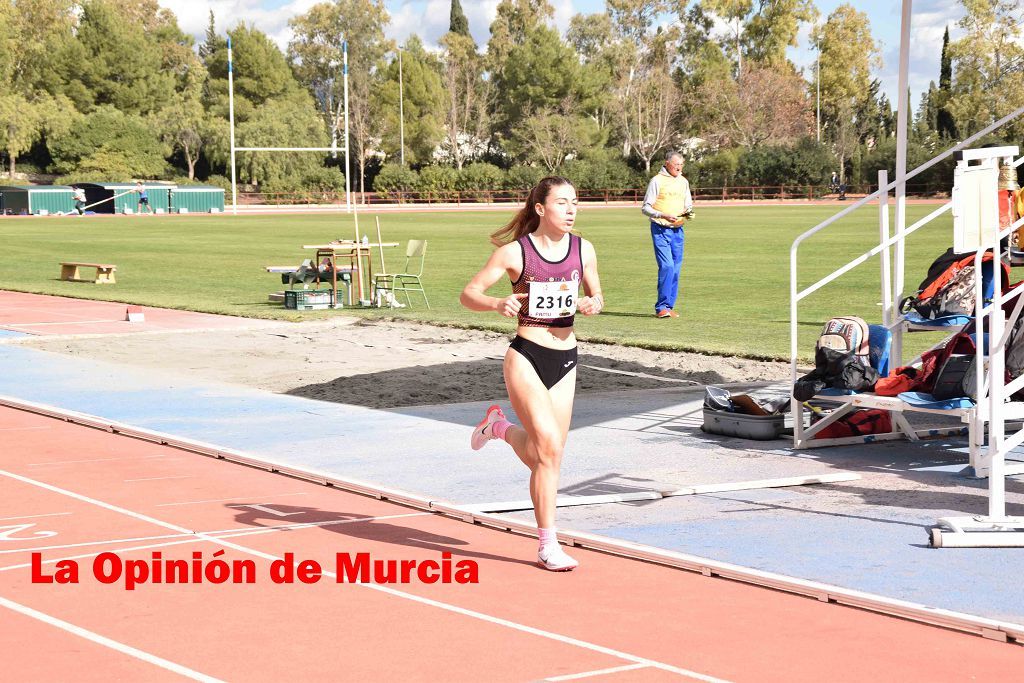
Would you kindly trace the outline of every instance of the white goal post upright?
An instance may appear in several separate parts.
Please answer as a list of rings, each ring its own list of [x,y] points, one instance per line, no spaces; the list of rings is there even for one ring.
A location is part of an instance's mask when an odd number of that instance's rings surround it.
[[[237,216],[236,152],[331,152],[336,156],[338,151],[336,135],[332,147],[236,147],[234,124],[233,85],[233,58],[230,35],[227,39],[228,62],[229,110],[230,160],[232,196],[232,213]],[[343,58],[344,118],[345,195],[346,199],[346,211],[351,213],[353,208],[351,198],[349,171],[349,130],[348,107],[348,62],[347,41],[342,40]]]

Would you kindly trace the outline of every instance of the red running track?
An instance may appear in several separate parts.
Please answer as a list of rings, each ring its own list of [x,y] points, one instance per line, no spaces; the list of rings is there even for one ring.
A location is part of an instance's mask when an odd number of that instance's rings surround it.
[[[246,318],[161,308],[139,307],[144,319],[140,322],[126,322],[128,304],[123,303],[34,294],[0,290],[0,329],[35,335],[105,334],[178,330],[227,329],[268,325],[274,322]],[[78,284],[82,287],[93,287],[98,285]]]
[[[552,574],[534,566],[535,540],[278,475],[9,408],[0,408],[0,634],[5,680],[166,680],[190,677],[205,680],[332,680],[368,677],[389,680],[517,681],[564,680],[656,681],[671,679],[753,681],[1006,681],[1019,679],[1024,653],[1020,647],[765,589],[575,548],[582,567],[572,573]],[[269,577],[269,563],[289,552],[333,570],[335,553],[370,553],[375,559],[438,560],[444,551],[479,564],[478,584],[338,584],[331,575],[314,584],[274,584]],[[149,560],[156,551],[167,559],[189,559],[196,550],[208,561],[220,549],[225,560],[252,559],[256,568],[253,584],[141,584],[132,591],[98,582],[90,571],[95,555],[109,551],[122,560]],[[32,583],[31,553],[39,553],[42,574],[53,575],[57,560],[76,557],[81,570],[78,584]]]

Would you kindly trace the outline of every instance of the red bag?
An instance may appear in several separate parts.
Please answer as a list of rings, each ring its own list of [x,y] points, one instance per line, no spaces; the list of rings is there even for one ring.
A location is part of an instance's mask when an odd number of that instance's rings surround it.
[[[886,433],[892,432],[892,424],[889,412],[881,409],[861,409],[853,412],[839,419],[816,434],[813,438],[837,438]]]

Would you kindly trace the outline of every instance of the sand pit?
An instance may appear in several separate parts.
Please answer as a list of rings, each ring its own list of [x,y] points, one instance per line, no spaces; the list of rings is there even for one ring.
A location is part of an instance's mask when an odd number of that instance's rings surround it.
[[[500,364],[509,342],[509,335],[396,321],[371,321],[349,317],[320,322],[286,323],[261,329],[92,336],[85,338],[27,338],[12,342],[51,352],[184,373],[197,378],[231,383],[316,399],[378,408],[506,399]],[[662,352],[603,344],[581,343],[578,393],[710,384],[769,382],[789,379],[788,364],[675,352]]]

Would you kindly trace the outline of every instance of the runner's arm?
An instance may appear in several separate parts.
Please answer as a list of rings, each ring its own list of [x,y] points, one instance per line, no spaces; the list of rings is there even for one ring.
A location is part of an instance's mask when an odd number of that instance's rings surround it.
[[[528,296],[524,294],[513,294],[507,297],[499,298],[487,295],[486,291],[505,275],[522,271],[521,254],[519,245],[513,242],[495,250],[485,265],[467,284],[460,297],[461,304],[472,311],[495,311],[506,317],[515,317],[521,307],[521,300]]]
[[[591,243],[586,240],[581,240],[584,271],[582,278],[585,296],[579,300],[577,310],[584,315],[594,315],[600,313],[604,307],[604,300],[598,275],[596,251]]]

